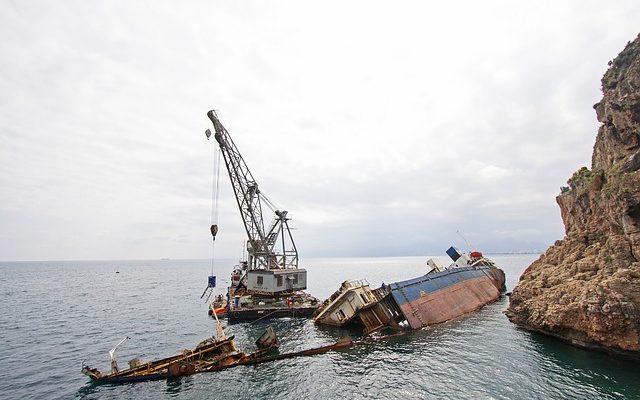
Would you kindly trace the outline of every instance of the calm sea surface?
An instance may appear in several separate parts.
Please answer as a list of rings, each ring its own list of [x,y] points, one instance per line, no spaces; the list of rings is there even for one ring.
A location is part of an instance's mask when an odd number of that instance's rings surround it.
[[[102,370],[109,370],[109,350],[124,336],[133,338],[118,349],[117,357],[123,367],[129,359],[139,356],[146,360],[172,355],[185,348],[191,348],[213,333],[214,326],[200,297],[210,271],[210,262],[206,260],[158,260],[154,261],[96,261],[0,262],[0,300],[4,310],[0,315],[0,399],[153,399],[177,397],[187,399],[359,399],[363,398],[406,399],[442,398],[479,399],[640,399],[639,364],[571,347],[546,337],[520,330],[510,323],[503,314],[509,300],[505,298],[463,318],[392,340],[312,357],[283,360],[252,367],[240,367],[216,373],[194,375],[173,382],[161,381],[122,385],[94,385],[80,371],[82,360]],[[346,279],[365,278],[374,286],[424,274],[426,258],[422,257],[310,259],[302,263],[308,270],[309,292],[322,299],[327,298]],[[274,326],[281,340],[281,351],[291,351],[332,343],[346,334],[356,338],[354,332],[316,327],[311,321],[302,318],[231,324],[226,331],[235,335],[238,346],[248,352],[254,349],[254,341],[269,322]],[[513,288],[521,273],[538,255],[497,255],[491,257],[506,271],[508,291]],[[221,286],[226,286],[232,265],[231,260],[221,260],[216,270]]]

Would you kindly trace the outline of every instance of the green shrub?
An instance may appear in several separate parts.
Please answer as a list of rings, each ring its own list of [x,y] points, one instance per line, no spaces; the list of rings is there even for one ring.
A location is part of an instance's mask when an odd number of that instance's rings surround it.
[[[573,174],[573,175],[567,182],[567,183],[572,191],[578,188],[583,187],[589,184],[594,181],[595,175],[586,167],[582,167]]]

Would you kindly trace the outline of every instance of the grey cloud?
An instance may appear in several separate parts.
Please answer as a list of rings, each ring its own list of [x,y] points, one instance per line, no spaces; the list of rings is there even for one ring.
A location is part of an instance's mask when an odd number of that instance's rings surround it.
[[[599,81],[607,64],[637,32],[640,7],[628,0],[608,7],[596,2],[547,3],[532,5],[470,2],[464,6],[470,12],[461,14],[451,6],[408,3],[391,7],[383,3],[266,4],[213,2],[140,4],[124,2],[108,3],[69,2],[63,7],[47,2],[5,2],[0,5],[0,141],[0,259],[145,258],[206,258],[210,252],[212,142],[204,139],[207,109],[217,108],[266,194],[291,213],[302,256],[439,254],[461,229],[477,247],[490,251],[541,249],[564,235],[554,195],[574,170],[589,163],[597,126],[591,105],[599,99]],[[244,234],[225,171],[221,174],[219,255],[237,258]]]

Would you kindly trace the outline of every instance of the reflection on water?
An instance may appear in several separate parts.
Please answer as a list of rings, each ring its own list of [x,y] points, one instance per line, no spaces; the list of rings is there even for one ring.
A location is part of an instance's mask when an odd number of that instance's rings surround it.
[[[189,388],[193,386],[193,376],[188,376],[182,378],[172,379],[168,379],[166,382],[165,393],[170,397],[177,397],[183,390],[185,391],[189,389]]]
[[[74,397],[76,398],[87,399],[96,398],[92,395],[98,393],[97,386],[96,384],[89,382],[84,385],[79,389]]]
[[[537,353],[543,355],[547,362],[554,364],[548,368],[558,371],[562,376],[571,380],[570,384],[576,381],[586,388],[590,388],[595,392],[603,392],[615,396],[624,395],[628,398],[640,398],[640,385],[625,385],[625,383],[632,382],[640,377],[640,365],[634,361],[621,359],[608,354],[570,346],[558,339],[534,332],[527,333],[535,344]]]

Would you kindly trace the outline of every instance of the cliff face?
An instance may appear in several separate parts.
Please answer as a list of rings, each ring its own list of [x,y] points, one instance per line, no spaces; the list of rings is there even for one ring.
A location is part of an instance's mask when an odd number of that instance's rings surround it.
[[[591,170],[584,167],[575,173],[557,198],[566,232],[565,238],[558,241],[524,272],[512,294],[506,314],[511,321],[525,328],[556,336],[581,346],[603,349],[640,358],[640,35],[634,41],[629,43],[610,65],[602,80],[603,100],[594,106],[598,119],[601,123],[594,147]]]

